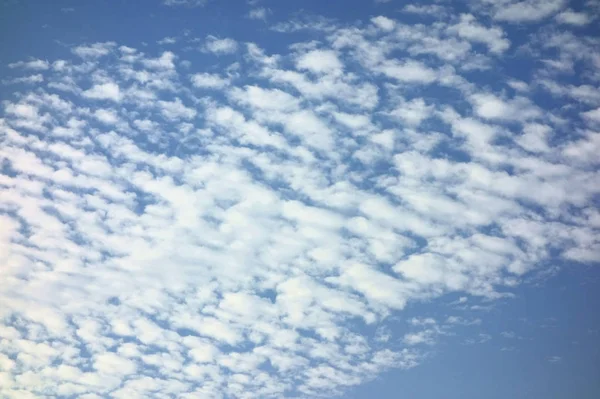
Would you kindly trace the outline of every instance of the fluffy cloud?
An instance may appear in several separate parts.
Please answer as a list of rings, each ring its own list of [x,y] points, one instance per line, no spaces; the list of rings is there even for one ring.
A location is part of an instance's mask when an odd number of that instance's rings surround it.
[[[450,27],[449,30],[460,37],[472,42],[476,42],[486,44],[491,52],[496,53],[501,53],[507,50],[510,46],[510,41],[506,38],[502,29],[495,27],[488,28],[478,23],[473,15],[467,14],[462,14],[460,17],[460,22]]]
[[[498,1],[490,1],[494,7],[494,19],[516,23],[529,22],[537,22],[554,14],[563,8],[566,4],[566,0],[527,0],[521,1],[502,0]]]
[[[121,100],[122,95],[118,84],[112,82],[107,83],[95,84],[90,88],[82,92],[83,96],[91,99],[104,100],[111,100],[117,102]]]
[[[556,19],[559,23],[564,24],[578,26],[583,26],[589,24],[591,20],[590,16],[585,13],[581,12],[577,12],[570,10],[566,10],[556,15]]]
[[[511,42],[501,27],[476,14],[447,18],[438,6],[406,6],[404,13],[438,12],[444,20],[429,24],[407,24],[382,16],[347,26],[324,20],[293,22],[276,32],[310,31],[321,39],[295,43],[275,55],[251,43],[241,48],[235,40],[208,36],[202,50],[219,55],[245,50],[234,65],[224,57],[210,57],[219,69],[189,69],[184,76],[177,67],[185,51],[142,51],[110,42],[75,46],[67,59],[11,64],[14,71],[37,69],[42,77],[37,88],[22,87],[2,104],[0,157],[4,160],[0,174],[0,302],[0,395],[18,397],[30,395],[127,398],[134,397],[269,397],[337,395],[392,368],[416,368],[438,342],[453,337],[452,329],[479,326],[483,321],[466,313],[409,319],[405,330],[390,330],[390,315],[402,315],[409,303],[454,298],[452,309],[508,296],[528,275],[562,259],[588,264],[598,262],[600,217],[594,205],[600,188],[597,155],[600,149],[597,83],[588,67],[594,59],[576,55],[590,43],[567,35],[555,36],[513,56],[550,58],[559,46],[583,72],[580,78],[557,76],[546,63],[523,62],[537,67],[529,84],[524,73],[501,68]],[[518,15],[536,2],[503,2],[483,7],[498,20],[523,21]],[[557,1],[529,18],[539,21],[561,10]],[[491,339],[483,331],[461,342],[478,345]],[[168,0],[166,5],[194,5],[190,1]],[[550,91],[552,102],[538,94]]]
[[[45,70],[49,69],[50,65],[48,61],[37,59],[32,59],[34,60],[26,61],[21,61],[13,63],[8,64],[9,68],[19,68],[37,70]]]
[[[205,51],[213,53],[219,55],[231,54],[237,51],[238,45],[236,41],[230,38],[225,38],[221,39],[215,36],[209,35],[207,37],[203,47]]]

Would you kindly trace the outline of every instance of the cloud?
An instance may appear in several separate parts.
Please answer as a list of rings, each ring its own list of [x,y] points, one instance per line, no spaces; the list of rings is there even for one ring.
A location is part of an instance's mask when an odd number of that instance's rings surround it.
[[[90,88],[82,92],[82,96],[87,98],[101,100],[111,100],[117,102],[121,100],[122,95],[118,84],[111,82],[108,83],[96,84]]]
[[[85,45],[74,47],[72,50],[72,52],[82,58],[87,59],[92,59],[97,58],[108,55],[116,45],[114,42],[106,42],[102,43],[96,43],[89,45]]]
[[[14,78],[12,79],[2,80],[3,85],[4,84],[33,84],[40,83],[44,81],[43,75],[39,74],[33,74],[35,75],[29,75],[29,76]]]
[[[423,15],[441,15],[445,14],[446,10],[443,6],[437,5],[436,4],[422,5],[408,4],[402,8],[402,12]]]
[[[267,17],[268,14],[270,14],[270,9],[264,7],[260,7],[258,8],[254,8],[249,11],[247,16],[251,19],[257,20],[261,20],[265,21]]]
[[[565,0],[527,0],[523,1],[501,1],[494,5],[495,9],[493,16],[495,20],[505,21],[513,23],[531,23],[540,21],[554,14],[562,9],[566,4]]]
[[[334,51],[326,50],[314,50],[304,54],[303,54],[297,59],[296,64],[297,68],[301,70],[308,70],[312,72],[320,74],[323,73],[340,73],[343,68],[342,64]]]
[[[453,26],[449,27],[449,31],[456,34],[458,36],[472,42],[482,43],[487,45],[490,52],[498,54],[507,50],[510,46],[510,41],[505,37],[505,33],[498,27],[488,28],[478,23],[473,15],[469,14],[461,14],[460,18],[460,22]]]
[[[431,83],[437,78],[437,74],[433,69],[418,61],[408,60],[410,61],[401,62],[394,60],[386,60],[378,69],[381,73],[398,81],[412,83],[425,83],[423,84]]]
[[[9,68],[15,69],[18,68],[36,70],[45,70],[49,69],[50,65],[48,61],[43,60],[39,59],[35,59],[27,61],[21,61],[13,63],[8,64]]]
[[[522,121],[537,118],[541,116],[541,110],[524,97],[515,97],[507,102],[491,93],[478,93],[471,95],[470,99],[477,115],[485,119],[508,120],[518,120]]]
[[[108,125],[112,125],[118,122],[119,119],[117,115],[114,110],[101,109],[97,109],[94,113],[94,117],[101,122]]]
[[[564,24],[576,26],[582,26],[586,25],[590,23],[592,19],[585,13],[581,12],[577,12],[570,10],[566,10],[556,15],[556,19],[559,23]]]
[[[162,45],[169,44],[173,44],[177,43],[177,39],[174,37],[166,37],[158,41],[157,42],[157,43]]]
[[[173,101],[159,101],[158,106],[162,115],[166,118],[170,120],[185,119],[193,119],[196,115],[196,110],[190,107],[185,106],[179,98],[177,98]]]
[[[600,107],[595,109],[584,112],[581,115],[587,120],[591,122],[600,123]]]
[[[198,88],[217,89],[221,89],[229,84],[229,79],[222,78],[220,75],[216,74],[203,73],[199,73],[191,76],[191,80],[193,85]]]
[[[2,282],[0,286],[0,396],[153,397],[244,397],[253,398],[348,395],[350,388],[374,379],[390,368],[408,369],[419,365],[444,343],[492,344],[484,318],[471,313],[512,295],[530,277],[566,260],[591,265],[598,262],[600,217],[594,202],[598,196],[598,98],[590,57],[577,55],[590,48],[587,40],[565,34],[522,38],[532,50],[511,54],[532,70],[512,70],[502,57],[515,39],[473,9],[473,17],[441,15],[438,21],[407,24],[384,17],[349,24],[310,17],[269,32],[285,44],[269,51],[248,42],[232,66],[230,57],[210,57],[211,65],[188,64],[184,74],[179,67],[187,49],[177,42],[166,52],[155,44],[142,50],[110,42],[76,46],[63,59],[49,60],[36,86],[17,86],[2,104],[0,124],[2,168],[0,174],[0,255]],[[560,50],[581,74],[563,76],[539,60],[553,57]],[[203,50],[220,55],[238,51],[238,41],[208,36]],[[433,315],[408,316],[413,304],[426,301]],[[478,55],[477,43],[485,45],[493,57]],[[21,64],[13,69],[28,78],[32,72]],[[302,41],[299,31],[310,32],[311,41]],[[490,65],[475,71],[463,65]]]
[[[391,31],[394,29],[395,25],[395,21],[388,18],[384,16],[379,16],[371,19],[371,22],[377,26],[379,28],[385,31]]]
[[[176,7],[180,6],[189,7],[200,7],[205,5],[209,1],[207,0],[163,0],[163,5],[167,6]]]
[[[203,47],[205,51],[213,53],[217,55],[222,55],[231,54],[237,51],[238,45],[236,41],[230,38],[225,38],[221,39],[211,35],[208,35],[206,39],[205,43]]]

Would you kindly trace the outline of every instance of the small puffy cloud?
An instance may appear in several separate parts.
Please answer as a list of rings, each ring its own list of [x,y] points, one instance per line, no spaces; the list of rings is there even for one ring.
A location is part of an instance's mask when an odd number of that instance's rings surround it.
[[[340,73],[343,68],[343,64],[339,59],[335,51],[329,50],[313,50],[298,57],[296,61],[296,65],[298,69],[308,70],[317,74],[328,73]]]
[[[229,79],[224,78],[217,74],[203,73],[198,73],[191,75],[190,79],[194,87],[208,89],[221,89],[228,85],[229,85]]]
[[[99,109],[95,111],[94,112],[94,117],[99,121],[103,123],[108,125],[112,125],[116,123],[118,121],[118,117],[115,111],[113,110],[103,109]]]
[[[371,22],[380,29],[387,32],[394,30],[395,26],[395,21],[384,16],[378,16],[371,19]]]
[[[510,100],[506,101],[490,93],[478,93],[470,96],[470,100],[474,107],[475,113],[479,116],[485,119],[498,120],[507,120],[522,121],[537,118],[541,116],[541,110],[527,99],[523,97],[516,97]]]
[[[443,6],[431,4],[425,5],[408,4],[402,8],[402,12],[421,15],[440,15],[445,14],[446,10]]]
[[[568,25],[577,26],[582,26],[586,25],[590,23],[592,19],[589,15],[583,12],[576,12],[572,10],[566,10],[556,15],[556,19],[559,23]]]
[[[195,109],[185,106],[179,98],[177,98],[173,101],[160,101],[157,103],[159,108],[162,115],[169,120],[186,119],[191,119],[195,117],[197,113]]]
[[[566,5],[566,0],[525,0],[523,1],[504,1],[500,2],[494,7],[496,8],[493,15],[496,20],[518,23],[538,22],[554,14],[562,9]]]
[[[398,119],[411,126],[417,126],[421,124],[423,120],[428,119],[432,114],[435,106],[426,104],[422,98],[417,98],[409,101],[403,101],[391,111],[387,114],[393,118]]]
[[[537,123],[529,123],[524,126],[522,135],[517,138],[516,141],[521,147],[528,151],[537,153],[544,152],[548,152],[550,149],[548,142],[549,136],[552,130],[549,126]]]
[[[264,7],[258,7],[260,8],[255,8],[250,10],[248,14],[248,18],[256,20],[266,20],[267,16],[270,12],[270,10]]]
[[[269,112],[275,111],[288,112],[298,110],[300,105],[300,100],[288,93],[279,89],[265,89],[258,86],[251,85],[249,86],[245,86],[244,89],[234,88],[229,94],[235,101],[257,110],[263,110]]]
[[[398,81],[402,82],[418,84],[426,84],[431,83],[436,80],[437,76],[436,71],[419,61],[409,60],[402,62],[395,60],[387,60],[379,66],[377,68],[381,73]]]
[[[510,87],[516,91],[521,92],[526,92],[530,89],[528,84],[527,83],[520,80],[512,79],[508,79],[507,83]]]
[[[206,39],[203,49],[208,52],[218,55],[222,55],[231,54],[237,51],[238,43],[234,40],[230,38],[225,38],[221,39],[215,36],[209,35]]]
[[[145,67],[149,69],[160,70],[172,70],[176,67],[174,63],[175,57],[174,53],[167,51],[162,53],[160,57],[153,59],[143,59],[142,63]]]
[[[9,68],[18,68],[34,70],[46,70],[50,68],[49,62],[44,60],[38,59],[26,61],[21,61],[13,63],[8,64]]]
[[[162,39],[156,42],[161,45],[170,44],[175,44],[177,41],[178,40],[174,37],[166,37]]]
[[[584,112],[580,115],[584,116],[582,117],[588,121],[593,122],[600,124],[600,108],[597,108],[592,110]]]
[[[35,74],[33,75],[29,75],[29,76],[14,78],[12,79],[2,80],[3,85],[4,84],[33,84],[40,83],[44,81],[44,79],[43,75],[39,74]]]
[[[87,58],[92,59],[101,57],[109,54],[116,45],[116,43],[112,42],[106,42],[102,43],[95,43],[90,45],[86,45],[78,46],[72,49],[72,52],[80,57],[85,59]]]
[[[591,132],[587,132],[585,136],[580,140],[569,143],[563,150],[563,154],[567,157],[577,162],[581,162],[592,165],[596,165],[600,163],[600,160],[598,156],[600,149],[600,133]]]
[[[120,375],[128,375],[134,373],[136,370],[136,366],[135,362],[111,352],[107,352],[99,355],[94,359],[94,368],[100,373],[109,375],[113,374]]]
[[[187,7],[198,7],[203,6],[210,0],[163,0],[163,5],[167,6],[176,7],[180,6]]]
[[[112,82],[107,82],[109,83],[96,84],[89,89],[82,92],[82,96],[87,98],[99,100],[111,100],[117,102],[121,100],[122,96],[119,85]]]
[[[499,54],[507,50],[510,46],[510,42],[501,28],[497,27],[486,27],[477,22],[474,16],[470,14],[462,14],[460,17],[460,22],[448,28],[449,32],[456,34],[458,36],[471,42],[481,43],[487,45],[491,53]]]

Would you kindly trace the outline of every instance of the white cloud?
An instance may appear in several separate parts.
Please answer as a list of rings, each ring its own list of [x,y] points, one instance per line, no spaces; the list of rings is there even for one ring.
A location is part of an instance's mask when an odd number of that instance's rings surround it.
[[[436,4],[420,5],[412,4],[408,4],[402,8],[402,12],[408,13],[426,15],[441,15],[445,14],[446,10],[444,7]]]
[[[494,12],[494,19],[515,23],[530,22],[536,22],[544,19],[554,14],[562,9],[566,3],[565,0],[526,0],[522,1],[505,1],[499,2]]]
[[[215,36],[209,35],[206,39],[204,46],[205,51],[213,53],[217,55],[223,55],[235,53],[237,51],[238,45],[236,41],[230,38],[225,38],[221,39]]]
[[[470,313],[509,295],[535,272],[548,272],[547,264],[566,259],[588,265],[598,261],[600,216],[595,206],[600,135],[597,130],[599,100],[589,64],[572,55],[581,76],[554,75],[543,63],[534,63],[539,70],[514,71],[496,57],[484,57],[491,69],[467,70],[461,67],[479,60],[469,42],[478,41],[501,54],[505,34],[468,17],[458,20],[440,12],[438,21],[407,25],[378,17],[364,23],[346,25],[323,19],[288,26],[309,31],[319,40],[278,46],[280,54],[269,54],[252,43],[234,65],[215,57],[209,69],[178,71],[179,51],[156,52],[111,44],[76,47],[66,59],[47,62],[52,69],[36,87],[21,87],[2,104],[0,123],[2,170],[0,174],[0,303],[0,396],[153,397],[268,397],[342,395],[351,387],[371,380],[390,368],[416,367],[439,341],[485,344],[492,336],[476,330],[486,322]],[[574,54],[588,48],[576,37],[561,35],[540,43],[524,37],[536,58],[549,58],[556,45]],[[406,332],[395,328],[407,305],[428,300],[439,320],[426,315],[408,319]],[[215,44],[217,53],[227,52],[227,45]],[[531,85],[522,82],[532,72]],[[514,57],[530,57],[524,50]]]
[[[469,41],[473,42],[486,44],[488,47],[490,52],[499,54],[507,50],[510,46],[510,42],[501,28],[495,26],[488,28],[478,23],[473,15],[469,14],[461,14],[459,23],[448,28],[449,31]]]
[[[178,40],[174,37],[164,37],[164,38],[158,41],[157,42],[157,43],[162,45],[171,44],[175,44],[177,41]]]
[[[190,79],[193,85],[198,88],[213,89],[221,89],[229,84],[229,79],[223,78],[219,74],[201,73],[193,74]]]
[[[108,55],[116,45],[114,42],[106,42],[102,43],[95,43],[90,45],[86,45],[78,46],[72,49],[73,53],[85,59],[88,58],[92,59],[97,58]]]
[[[586,120],[597,123],[600,123],[600,107],[595,109],[584,112],[581,114]]]
[[[564,24],[578,26],[583,26],[588,24],[591,22],[591,18],[585,13],[581,12],[577,12],[570,10],[566,10],[556,15],[556,19],[559,23]]]
[[[50,65],[48,61],[39,59],[35,59],[28,61],[21,61],[13,63],[8,64],[9,68],[18,68],[36,70],[45,70],[49,69]]]
[[[113,110],[101,109],[97,109],[94,113],[94,117],[104,124],[111,125],[115,124],[119,119],[115,111]]]
[[[185,119],[191,119],[195,117],[197,113],[196,110],[183,104],[183,102],[178,97],[173,101],[158,101],[158,106],[162,115],[166,118],[170,120]]]
[[[125,375],[132,374],[136,369],[135,363],[128,359],[122,358],[114,353],[108,352],[99,355],[95,357],[94,362],[94,368],[101,373],[110,375],[113,374],[120,374]]]
[[[379,66],[378,70],[386,76],[396,79],[397,81],[411,83],[420,83],[425,84],[432,83],[437,77],[435,70],[418,61],[409,60],[404,62],[400,62],[395,60],[387,60]]]
[[[524,125],[523,131],[523,135],[519,137],[516,141],[520,146],[529,151],[534,152],[547,152],[551,149],[548,143],[549,136],[552,130],[549,126],[535,123]]]
[[[167,6],[178,7],[176,6],[193,7],[198,7],[203,6],[209,1],[207,0],[163,0],[163,5]]]
[[[82,92],[82,96],[87,98],[99,100],[111,100],[117,102],[121,101],[122,95],[118,84],[111,82],[108,83],[96,84],[90,88]]]
[[[410,126],[417,126],[432,115],[434,109],[433,105],[429,105],[421,98],[417,98],[409,101],[403,101],[396,107],[387,114],[390,116],[400,120]]]
[[[394,30],[395,26],[395,21],[384,16],[378,16],[371,19],[371,22],[381,29],[388,32]]]
[[[7,80],[2,80],[3,85],[4,84],[20,84],[22,83],[27,84],[31,84],[42,83],[44,80],[43,75],[39,74],[34,74],[36,75],[31,75],[24,77],[15,78]]]
[[[315,73],[340,73],[343,67],[335,52],[330,50],[314,50],[304,54],[297,58],[296,65],[298,69],[308,70]]]
[[[516,120],[521,121],[538,118],[542,115],[541,110],[524,97],[516,97],[508,101],[506,101],[490,93],[478,93],[470,96],[470,100],[474,107],[476,114],[484,119],[501,120]]]
[[[260,8],[255,8],[251,9],[248,13],[248,18],[257,20],[261,20],[265,21],[267,17],[267,16],[270,12],[270,10],[264,7],[258,7]]]
[[[142,60],[142,62],[146,68],[158,70],[173,70],[175,67],[174,61],[176,56],[170,51],[165,51],[167,52],[163,52],[161,56],[155,59],[146,59]]]

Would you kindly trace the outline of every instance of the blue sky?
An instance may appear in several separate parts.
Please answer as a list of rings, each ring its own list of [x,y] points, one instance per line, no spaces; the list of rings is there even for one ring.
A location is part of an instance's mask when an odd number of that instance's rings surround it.
[[[600,18],[600,6],[595,1],[537,0],[440,1],[417,3],[389,1],[249,1],[189,0],[56,2],[5,0],[0,4],[0,392],[2,398],[313,398],[596,398],[600,396],[600,271],[600,172],[600,40],[594,28]]]

